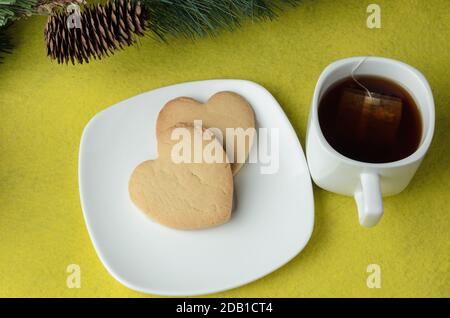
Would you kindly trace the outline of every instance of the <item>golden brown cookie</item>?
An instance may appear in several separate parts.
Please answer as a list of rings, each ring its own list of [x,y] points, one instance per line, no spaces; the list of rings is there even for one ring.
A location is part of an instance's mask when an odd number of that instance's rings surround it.
[[[195,120],[201,120],[203,127],[210,128],[216,128],[221,132],[225,148],[232,163],[231,167],[234,175],[238,172],[247,158],[253,141],[255,124],[254,113],[249,103],[241,96],[233,92],[224,91],[217,93],[210,97],[206,104],[202,104],[194,99],[186,97],[177,98],[168,102],[162,109],[159,114],[157,122],[157,135],[169,127],[173,126],[178,123],[186,123],[193,124]],[[233,135],[230,134],[231,138],[227,138],[227,128],[231,128]],[[241,129],[233,130],[237,128]]]
[[[199,229],[214,226],[227,222],[231,215],[233,195],[233,179],[230,164],[226,162],[226,155],[221,144],[212,133],[203,131],[199,128],[186,125],[177,125],[160,132],[158,139],[158,158],[154,160],[147,160],[138,165],[133,172],[129,181],[129,196],[136,206],[153,219],[161,224],[178,229]],[[199,163],[178,163],[184,154],[180,149],[181,136],[176,141],[171,138],[175,128],[183,128],[193,141],[195,133],[197,137],[204,133],[209,139],[202,138],[202,149],[214,149],[215,158],[221,157],[220,163],[206,163],[204,159]],[[191,148],[191,154],[194,155],[193,142]]]

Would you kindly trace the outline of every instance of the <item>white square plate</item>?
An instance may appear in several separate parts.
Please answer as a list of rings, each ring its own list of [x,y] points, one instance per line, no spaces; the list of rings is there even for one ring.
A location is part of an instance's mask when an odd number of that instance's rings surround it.
[[[142,292],[164,295],[194,295],[218,292],[248,283],[270,273],[285,264],[299,253],[307,243],[313,230],[314,212],[312,186],[304,154],[293,128],[278,103],[268,91],[256,83],[242,80],[209,80],[178,84],[158,89],[130,98],[100,112],[85,127],[81,140],[79,159],[79,183],[81,202],[88,231],[100,259],[111,275],[127,287]],[[209,229],[194,231],[179,231],[162,226],[149,219],[133,205],[128,195],[128,179],[134,168],[142,161],[156,157],[155,123],[159,110],[167,101],[180,96],[188,96],[204,102],[217,91],[231,90],[245,97],[253,107],[258,127],[279,128],[279,171],[273,174],[260,174],[261,163],[246,163],[235,178],[235,206],[229,223]]]

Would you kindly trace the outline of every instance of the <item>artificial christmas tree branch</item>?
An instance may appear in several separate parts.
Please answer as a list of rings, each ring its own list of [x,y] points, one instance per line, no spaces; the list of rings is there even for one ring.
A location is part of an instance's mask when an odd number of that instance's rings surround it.
[[[89,5],[83,6],[79,16],[80,20],[80,27],[68,27],[67,22],[70,14],[64,11],[55,12],[50,16],[44,33],[49,57],[56,60],[60,63],[88,63],[91,58],[100,59],[106,55],[113,54],[116,49],[120,49],[134,44],[137,37],[149,34],[163,41],[177,37],[194,38],[207,35],[215,35],[219,30],[226,29],[231,30],[239,26],[244,19],[250,19],[257,20],[275,17],[278,10],[282,9],[285,4],[295,5],[299,0],[133,0],[111,0],[105,4]]]

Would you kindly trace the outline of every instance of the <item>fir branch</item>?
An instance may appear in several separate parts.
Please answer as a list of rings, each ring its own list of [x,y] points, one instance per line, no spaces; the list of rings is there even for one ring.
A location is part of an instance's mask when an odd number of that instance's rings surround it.
[[[6,29],[12,22],[17,20],[25,16],[29,16],[36,13],[35,7],[37,4],[38,0],[0,0],[0,53],[10,53],[11,49],[11,44],[9,40],[9,37],[6,33]]]
[[[36,12],[34,8],[39,0],[0,0],[0,27],[6,26],[7,24],[20,18],[24,16],[28,16]]]
[[[169,38],[183,37],[186,38],[195,38],[207,35],[214,36],[222,29],[232,30],[239,26],[244,19],[260,20],[268,18],[272,19],[277,16],[277,12],[281,10],[286,4],[294,6],[300,1],[298,0],[191,0],[140,0],[145,11],[149,29],[160,39],[165,41]]]

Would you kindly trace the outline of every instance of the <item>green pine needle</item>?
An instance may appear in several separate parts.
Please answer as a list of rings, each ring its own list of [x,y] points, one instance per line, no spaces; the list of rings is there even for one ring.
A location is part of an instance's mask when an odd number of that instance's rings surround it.
[[[0,53],[9,53],[11,49],[11,46],[8,35],[6,33],[6,28],[14,21],[24,16],[28,16],[36,13],[34,8],[39,0],[0,0]]]
[[[148,27],[157,37],[164,41],[170,38],[178,37],[193,38],[208,35],[216,35],[219,30],[223,29],[232,30],[239,26],[244,19],[258,20],[267,18],[271,19],[276,17],[278,11],[282,9],[286,4],[295,6],[300,0],[192,0],[141,0],[142,5],[147,15]]]
[[[0,0],[0,28],[15,20],[23,16],[30,15],[36,11],[34,9],[38,1],[39,0]]]

